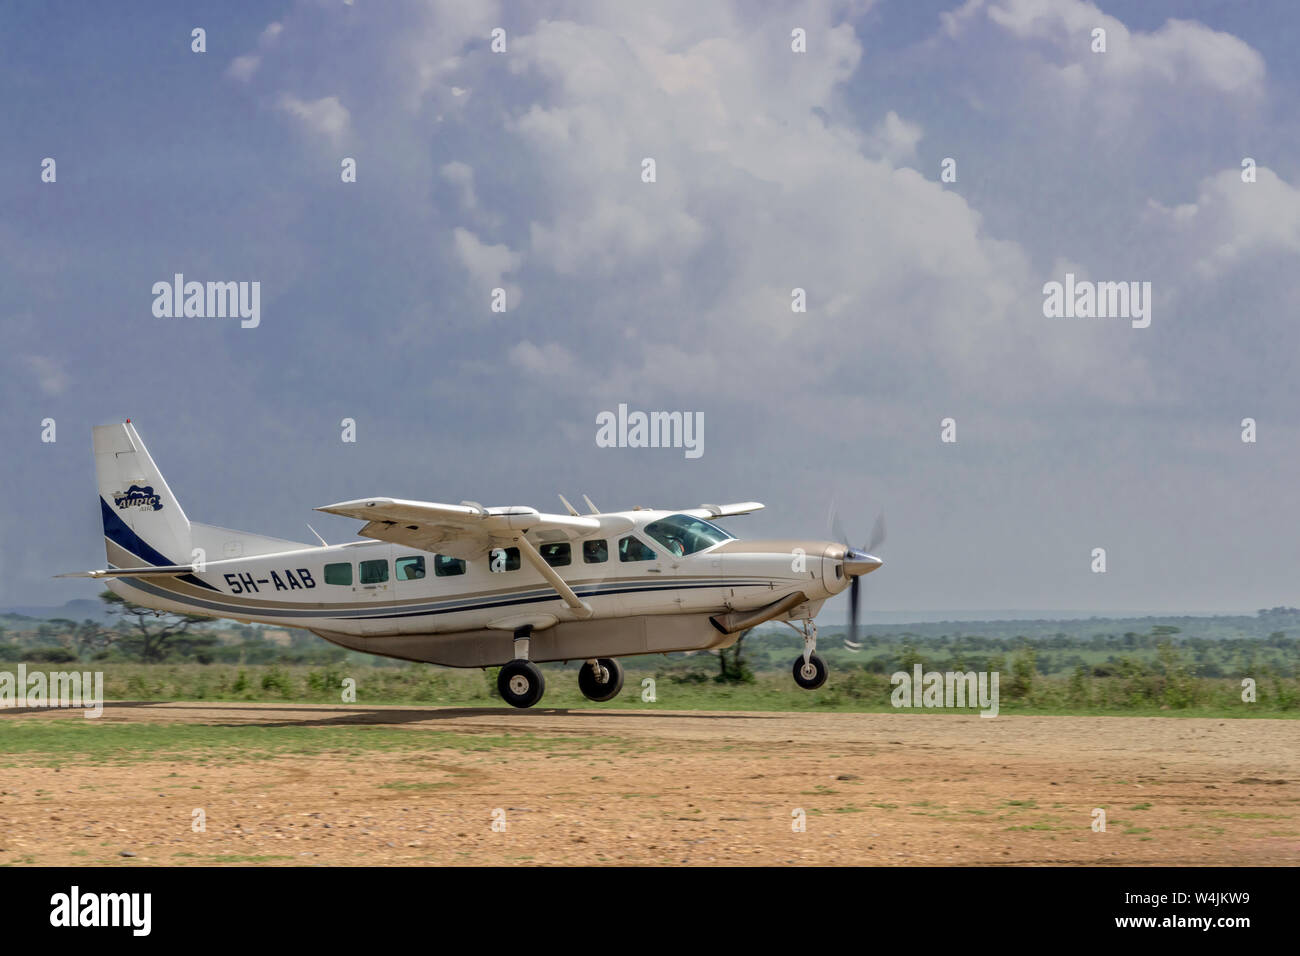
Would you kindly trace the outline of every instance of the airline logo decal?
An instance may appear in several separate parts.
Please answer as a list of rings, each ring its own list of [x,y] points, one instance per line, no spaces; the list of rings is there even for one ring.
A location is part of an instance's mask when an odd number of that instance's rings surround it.
[[[158,495],[151,486],[140,486],[132,484],[126,492],[114,493],[113,497],[116,507],[120,510],[126,510],[132,508],[142,508],[155,511],[161,510],[163,506]]]

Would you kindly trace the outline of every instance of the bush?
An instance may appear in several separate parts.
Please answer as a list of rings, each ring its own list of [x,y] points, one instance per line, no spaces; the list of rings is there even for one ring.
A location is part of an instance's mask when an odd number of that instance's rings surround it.
[[[1024,699],[1029,697],[1033,687],[1034,677],[1037,671],[1035,651],[1031,648],[1016,656],[1011,663],[1012,679],[1008,688],[1009,696],[1013,699]]]
[[[332,697],[337,694],[341,694],[343,675],[332,667],[327,667],[322,670],[313,670],[308,672],[306,681],[309,692],[314,695],[324,697]]]
[[[288,674],[276,665],[263,675],[261,682],[262,691],[270,691],[280,696],[289,697],[293,696],[292,682]]]
[[[1166,641],[1159,644],[1157,650],[1160,663],[1164,672],[1164,684],[1161,696],[1165,706],[1183,708],[1196,705],[1198,698],[1197,683],[1183,663],[1172,644]]]
[[[846,670],[836,680],[834,686],[847,698],[875,703],[883,703],[889,700],[891,684],[881,675],[864,668]]]
[[[77,654],[65,648],[59,647],[45,647],[30,649],[22,653],[20,660],[26,662],[57,663],[70,663],[78,660]]]
[[[1066,692],[1067,698],[1071,703],[1089,705],[1091,696],[1088,684],[1088,670],[1084,664],[1080,663],[1076,667],[1068,682]]]

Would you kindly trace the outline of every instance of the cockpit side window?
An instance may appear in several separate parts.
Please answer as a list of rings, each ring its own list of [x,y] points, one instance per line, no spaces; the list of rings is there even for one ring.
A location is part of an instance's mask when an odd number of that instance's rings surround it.
[[[732,540],[732,536],[717,526],[703,520],[684,514],[677,514],[652,522],[644,527],[644,531],[672,555],[683,556],[692,554],[728,540]]]
[[[657,559],[654,551],[637,537],[630,535],[620,539],[618,544],[619,556],[621,562],[651,561]]]

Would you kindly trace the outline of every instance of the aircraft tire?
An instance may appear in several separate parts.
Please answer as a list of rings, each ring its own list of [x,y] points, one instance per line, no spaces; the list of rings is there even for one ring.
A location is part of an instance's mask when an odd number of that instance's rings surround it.
[[[828,675],[828,670],[824,661],[815,653],[810,656],[808,664],[809,672],[805,672],[805,664],[802,656],[798,657],[794,662],[792,670],[795,682],[803,689],[810,690],[819,688],[826,682]]]
[[[528,708],[540,701],[545,691],[545,682],[543,674],[535,664],[526,660],[514,660],[503,666],[498,674],[498,689],[501,696],[507,703],[517,708]]]
[[[613,699],[620,694],[624,683],[624,671],[617,660],[608,658],[598,658],[598,664],[609,672],[609,677],[605,683],[597,682],[593,668],[585,661],[579,670],[578,679],[579,687],[584,696],[595,702],[605,702]]]

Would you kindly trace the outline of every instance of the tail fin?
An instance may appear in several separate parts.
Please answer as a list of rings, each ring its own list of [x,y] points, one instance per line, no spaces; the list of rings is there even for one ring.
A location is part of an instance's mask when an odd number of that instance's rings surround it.
[[[146,565],[173,566],[191,561],[192,539],[191,524],[129,420],[122,424],[98,426],[93,429],[93,440],[107,554],[110,565],[117,567],[138,567]]]

